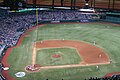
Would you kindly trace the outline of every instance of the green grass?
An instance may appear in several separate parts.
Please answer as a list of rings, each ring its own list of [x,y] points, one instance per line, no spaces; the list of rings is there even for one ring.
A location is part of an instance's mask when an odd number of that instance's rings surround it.
[[[79,53],[77,53],[76,49],[70,48],[51,48],[49,49],[42,49],[38,51],[37,52],[37,57],[36,55],[37,59],[36,60],[37,64],[40,64],[42,66],[53,66],[62,65],[75,64],[79,64],[80,62],[80,58]],[[62,56],[59,58],[54,58],[51,56],[55,54],[58,54]]]
[[[83,80],[92,76],[93,77],[101,77],[110,72],[116,72],[120,71],[120,49],[120,26],[117,27],[110,24],[94,23],[86,23],[82,24],[48,24],[35,30],[29,33],[32,36],[24,38],[22,45],[14,49],[13,50],[9,57],[8,62],[11,66],[9,72],[10,76],[14,77],[18,80],[46,80],[47,77],[50,80],[61,80],[62,78],[65,80]],[[44,70],[46,69],[41,69],[40,72],[36,73],[26,73],[26,76],[22,78],[16,78],[14,74],[19,71],[24,71],[24,67],[29,64],[31,64],[32,52],[32,44],[36,39],[37,36],[37,41],[43,40],[60,39],[73,40],[84,41],[88,43],[93,44],[93,40],[97,42],[97,46],[103,48],[108,54],[111,59],[112,59],[113,63],[108,65],[100,65],[99,68],[101,69],[97,70],[96,70],[95,66],[81,67],[73,68],[55,69],[50,69]]]

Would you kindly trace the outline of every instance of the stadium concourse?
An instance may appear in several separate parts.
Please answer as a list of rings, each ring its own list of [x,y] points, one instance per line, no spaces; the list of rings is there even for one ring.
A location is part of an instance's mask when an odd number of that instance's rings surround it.
[[[36,19],[36,12],[34,11],[32,11],[24,13],[10,13],[5,10],[1,9],[0,10],[0,61],[2,61],[2,57],[3,58],[5,54],[7,49],[11,47],[16,45],[21,35],[25,33],[25,31],[37,25],[36,22],[37,22]],[[48,11],[44,10],[46,11],[42,10],[44,11],[39,11],[38,14],[38,20],[39,24],[48,23],[65,22],[63,21],[68,22],[85,22],[98,21],[100,20],[100,16],[99,18],[98,14],[94,13],[85,13],[75,10],[50,10]],[[110,77],[110,79],[104,78],[91,78],[86,80],[112,80]],[[7,80],[6,76],[2,76],[2,73],[1,73],[0,80]],[[4,63],[2,64],[1,62],[0,69],[0,73],[4,68]],[[111,78],[115,79],[114,80],[119,80],[120,78],[118,75]],[[47,80],[49,80],[48,78]],[[117,76],[117,79],[116,78]]]

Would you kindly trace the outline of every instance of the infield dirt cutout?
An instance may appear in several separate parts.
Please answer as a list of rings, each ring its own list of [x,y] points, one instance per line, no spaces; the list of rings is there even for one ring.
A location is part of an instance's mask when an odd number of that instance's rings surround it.
[[[80,55],[82,59],[82,61],[78,64],[65,65],[51,66],[41,66],[37,68],[35,66],[36,70],[33,69],[34,72],[41,70],[39,69],[43,69],[58,68],[63,68],[76,67],[85,66],[96,65],[105,64],[109,64],[110,62],[110,60],[106,52],[102,49],[94,45],[79,41],[63,40],[46,40],[48,41],[43,41],[35,42],[33,47],[32,60],[32,65],[31,65],[34,69],[34,65],[36,65],[36,56],[37,50],[39,50],[43,48],[56,48],[71,47],[77,49],[77,50]],[[53,57],[55,56],[60,57],[60,55],[53,55]],[[28,71],[32,71],[27,69],[26,69]]]

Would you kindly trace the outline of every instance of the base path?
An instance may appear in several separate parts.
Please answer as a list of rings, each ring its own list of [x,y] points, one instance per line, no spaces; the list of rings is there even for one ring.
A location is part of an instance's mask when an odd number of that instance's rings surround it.
[[[76,48],[76,49],[80,55],[81,59],[82,57],[82,62],[79,64],[66,65],[56,66],[43,66],[40,68],[44,69],[42,68],[46,69],[44,68],[48,69],[51,68],[59,68],[72,67],[87,66],[93,65],[108,64],[110,63],[110,60],[106,52],[102,49],[98,47],[97,47],[94,45],[79,41],[63,40],[50,40],[46,41],[42,41],[42,43],[40,42],[36,42],[35,45],[37,46],[33,46],[37,48],[37,49],[46,48],[62,48],[67,47]],[[34,60],[33,58],[34,62],[36,59]]]

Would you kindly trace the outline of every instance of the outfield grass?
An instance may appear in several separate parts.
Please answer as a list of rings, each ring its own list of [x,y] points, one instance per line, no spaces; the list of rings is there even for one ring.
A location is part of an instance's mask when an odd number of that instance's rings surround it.
[[[80,53],[77,53],[76,49],[70,48],[51,48],[47,49],[42,49],[38,51],[37,52],[37,56],[36,63],[41,65],[42,66],[53,66],[62,65],[75,64],[79,64],[81,60],[79,54]],[[51,56],[55,54],[58,54],[62,57],[56,58],[54,58]]]
[[[44,40],[59,39],[74,40],[79,40],[87,42],[91,44],[93,44],[93,41],[96,41],[97,45],[98,46],[104,49],[108,54],[113,62],[112,64],[104,65],[100,65],[99,67],[100,69],[98,70],[97,71],[95,66],[82,67],[74,68],[55,69],[49,69],[45,70],[43,69],[39,71],[41,72],[35,73],[27,73],[25,77],[21,78],[17,78],[17,80],[44,80],[47,78],[50,80],[61,80],[62,78],[65,80],[84,80],[85,78],[94,77],[101,77],[110,72],[116,72],[120,71],[120,67],[119,69],[120,63],[120,35],[120,26],[117,27],[110,24],[94,23],[87,23],[85,24],[48,24],[44,26],[37,29],[30,33],[31,36],[29,37],[24,38],[22,45],[14,49],[13,50],[8,60],[8,64],[9,62],[11,66],[9,72],[9,73],[12,77],[16,77],[15,76],[14,74],[19,71],[24,71],[24,67],[29,64],[31,64],[32,54],[32,44],[36,39],[36,35],[37,37],[37,41]],[[36,34],[37,32],[37,36]]]

